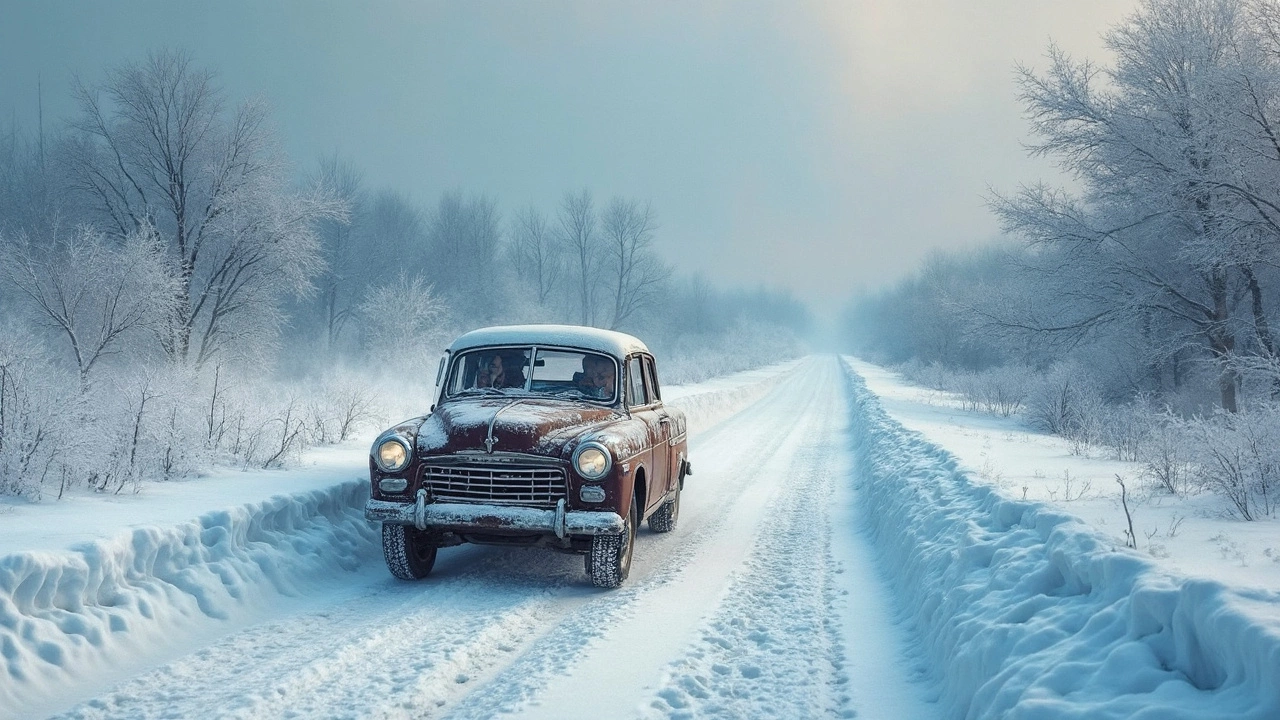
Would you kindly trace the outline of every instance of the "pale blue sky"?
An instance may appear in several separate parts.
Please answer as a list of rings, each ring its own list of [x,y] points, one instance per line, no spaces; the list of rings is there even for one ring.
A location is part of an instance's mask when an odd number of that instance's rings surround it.
[[[269,99],[285,149],[302,170],[335,149],[363,168],[370,185],[395,187],[428,205],[447,188],[489,193],[506,212],[531,203],[552,211],[564,191],[589,186],[601,200],[616,193],[651,200],[660,215],[660,249],[671,262],[724,283],[791,288],[819,309],[840,304],[855,288],[880,286],[910,270],[929,249],[972,245],[993,238],[997,227],[982,203],[987,185],[1003,188],[1051,174],[1051,167],[1027,160],[1019,143],[1026,138],[1011,76],[1014,60],[1038,63],[1050,37],[1077,54],[1099,55],[1101,31],[1127,14],[1133,2],[932,1],[679,3],[527,2],[148,2],[137,0],[90,2],[0,0],[0,125],[35,126],[36,76],[43,77],[46,123],[69,111],[69,78],[99,79],[103,68],[163,46],[188,48],[198,63],[215,69],[230,99],[259,94]]]

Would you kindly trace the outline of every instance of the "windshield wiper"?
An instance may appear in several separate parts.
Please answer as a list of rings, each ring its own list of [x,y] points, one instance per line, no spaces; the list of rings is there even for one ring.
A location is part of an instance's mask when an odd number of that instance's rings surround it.
[[[474,394],[491,396],[495,395],[499,396],[503,396],[507,394],[504,390],[498,388],[486,387],[478,387],[474,388],[467,388],[459,391],[454,395],[461,395]]]

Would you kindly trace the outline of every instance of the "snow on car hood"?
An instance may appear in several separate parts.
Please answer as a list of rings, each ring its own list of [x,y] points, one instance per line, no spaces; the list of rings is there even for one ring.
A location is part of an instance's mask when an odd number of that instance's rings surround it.
[[[437,406],[433,413],[425,418],[417,433],[417,449],[420,454],[437,454],[462,451],[485,451],[490,425],[493,421],[493,451],[527,453],[559,457],[566,443],[583,434],[625,417],[618,410],[573,401],[539,398],[486,397],[456,399]]]

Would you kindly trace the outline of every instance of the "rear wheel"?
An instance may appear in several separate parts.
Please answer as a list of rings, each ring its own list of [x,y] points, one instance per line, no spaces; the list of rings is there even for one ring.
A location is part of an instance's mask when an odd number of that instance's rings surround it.
[[[674,497],[665,503],[648,518],[649,529],[656,533],[665,533],[674,530],[677,523],[679,511],[681,490],[678,485]]]
[[[427,533],[410,526],[384,523],[382,527],[382,543],[385,561],[392,575],[403,580],[418,580],[426,577],[432,569],[437,555],[437,546],[429,540]]]
[[[587,557],[588,573],[595,587],[610,588],[618,588],[629,575],[639,514],[634,498],[623,532],[616,535],[597,535],[593,537],[590,551]]]

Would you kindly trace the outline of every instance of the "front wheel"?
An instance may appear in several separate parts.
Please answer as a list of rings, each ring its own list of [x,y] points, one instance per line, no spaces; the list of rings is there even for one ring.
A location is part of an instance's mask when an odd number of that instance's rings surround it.
[[[419,580],[425,578],[433,568],[437,553],[437,546],[431,542],[425,532],[409,526],[384,523],[382,527],[382,543],[385,561],[392,575],[403,580]]]
[[[594,586],[604,588],[616,588],[622,585],[629,574],[637,525],[639,521],[639,513],[634,499],[622,533],[615,535],[593,535],[590,552],[587,557],[588,573]]]

